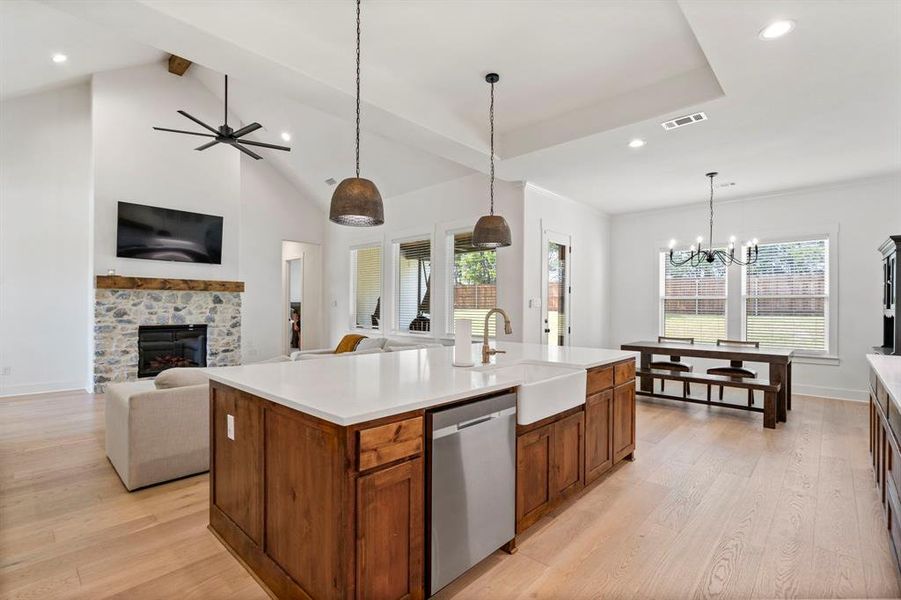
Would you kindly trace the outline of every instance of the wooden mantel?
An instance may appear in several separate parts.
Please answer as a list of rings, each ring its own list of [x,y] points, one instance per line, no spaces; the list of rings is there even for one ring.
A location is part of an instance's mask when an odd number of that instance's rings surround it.
[[[96,289],[122,289],[155,290],[200,291],[223,292],[244,292],[244,282],[238,281],[227,281],[180,279],[130,277],[114,275],[110,276],[98,275],[96,279]]]

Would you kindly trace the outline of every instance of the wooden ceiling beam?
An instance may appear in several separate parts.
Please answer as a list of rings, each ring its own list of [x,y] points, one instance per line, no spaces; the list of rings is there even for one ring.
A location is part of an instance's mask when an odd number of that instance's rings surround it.
[[[181,76],[188,70],[192,63],[191,61],[176,55],[172,54],[168,61],[168,69],[170,73]]]

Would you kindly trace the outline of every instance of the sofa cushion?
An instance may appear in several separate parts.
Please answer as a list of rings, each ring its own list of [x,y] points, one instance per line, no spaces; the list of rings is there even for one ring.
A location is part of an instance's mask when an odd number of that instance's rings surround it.
[[[346,356],[349,357],[370,354],[375,354],[385,352],[380,348],[373,348],[366,350],[362,350],[350,353],[343,353],[339,354],[331,353],[309,353],[307,354],[301,353],[293,360],[301,360],[299,361],[312,360],[333,358]]]
[[[358,352],[376,349],[382,350],[387,342],[387,338],[364,338],[357,344],[355,352],[360,353]]]
[[[205,368],[170,368],[159,373],[156,377],[154,382],[157,389],[168,389],[194,385],[207,384],[209,381],[209,376]]]
[[[440,344],[429,342],[409,342],[394,340],[388,340],[384,347],[385,351],[392,352],[417,349],[421,349],[442,346]]]

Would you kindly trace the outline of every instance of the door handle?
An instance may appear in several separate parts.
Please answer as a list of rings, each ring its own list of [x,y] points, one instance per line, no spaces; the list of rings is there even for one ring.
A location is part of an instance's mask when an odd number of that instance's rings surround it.
[[[548,328],[544,329],[545,334],[546,333],[550,333],[550,329],[546,329]]]

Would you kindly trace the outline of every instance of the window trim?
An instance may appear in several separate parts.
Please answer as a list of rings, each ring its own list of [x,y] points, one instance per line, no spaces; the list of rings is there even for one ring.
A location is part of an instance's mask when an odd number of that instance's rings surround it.
[[[445,299],[444,332],[439,336],[444,339],[455,339],[455,334],[452,325],[454,321],[454,301],[455,287],[452,280],[454,272],[455,253],[454,252],[454,239],[455,235],[463,233],[471,233],[474,229],[474,225],[469,226],[449,227],[444,229],[445,247],[444,283],[446,288],[445,293]],[[496,279],[495,286],[497,290],[497,282],[499,278],[499,273],[496,273]],[[489,339],[496,339],[496,335],[489,335]],[[492,249],[495,253],[497,258],[496,249]],[[497,262],[495,267],[497,271]]]
[[[827,279],[828,299],[827,336],[828,350],[824,352],[814,352],[795,349],[793,359],[800,363],[831,365],[840,365],[839,327],[840,297],[838,260],[840,249],[838,223],[810,223],[802,227],[784,228],[752,232],[737,231],[735,234],[738,239],[750,239],[756,236],[760,244],[821,239],[828,239],[828,264]],[[741,285],[729,284],[729,273],[727,268],[727,337],[734,335],[744,337],[745,320],[743,315],[745,275],[741,266]],[[669,251],[666,241],[658,240],[657,246],[658,258],[658,295],[663,290],[664,262]],[[662,294],[658,302],[658,330],[662,336],[664,326],[664,316]],[[735,320],[728,318],[730,314],[740,316]],[[714,244],[721,247],[726,244]],[[733,305],[739,302],[742,306]]]
[[[384,309],[385,257],[384,247],[381,241],[372,241],[351,245],[348,250],[348,258],[350,266],[349,273],[350,284],[349,287],[349,311],[348,318],[350,331],[379,332],[384,331],[384,319],[381,318],[379,327],[364,327],[357,325],[356,316],[356,293],[357,289],[356,274],[356,251],[376,248],[380,250],[381,254],[381,264],[379,276],[379,282],[380,296],[382,300],[382,309]]]
[[[423,231],[422,233],[412,233],[391,239],[392,256],[392,286],[393,290],[391,323],[389,330],[392,336],[408,336],[428,338],[433,338],[437,336],[437,332],[433,330],[427,331],[403,331],[399,330],[400,291],[399,264],[400,256],[400,244],[408,242],[423,241],[429,240],[429,261],[431,265],[433,279],[435,272],[435,238],[434,231],[428,232]],[[430,302],[430,315],[434,314],[434,305]]]
[[[824,323],[826,348],[822,350],[800,349],[793,349],[795,358],[825,359],[829,361],[838,359],[837,321],[837,302],[833,302],[837,296],[837,284],[834,288],[834,270],[836,266],[835,258],[837,253],[835,249],[837,236],[833,234],[821,232],[817,233],[769,236],[765,238],[758,238],[759,245],[799,242],[806,241],[825,241],[827,254],[825,284],[826,294],[822,295],[796,296],[784,296],[792,298],[796,297],[813,298],[820,297],[824,298]],[[747,266],[741,266],[741,289],[740,293],[741,313],[740,323],[741,339],[746,339],[747,331]]]
[[[725,294],[722,296],[696,296],[690,297],[668,296],[664,295],[665,287],[665,273],[666,265],[669,255],[670,247],[659,248],[659,258],[658,271],[659,275],[658,286],[658,335],[665,336],[665,300],[672,299],[715,300],[724,300],[724,307],[725,333],[728,340],[729,337],[730,309],[730,269],[726,267],[724,280]],[[714,248],[727,248],[728,244],[714,244]],[[690,250],[687,248],[673,248],[677,252]]]

